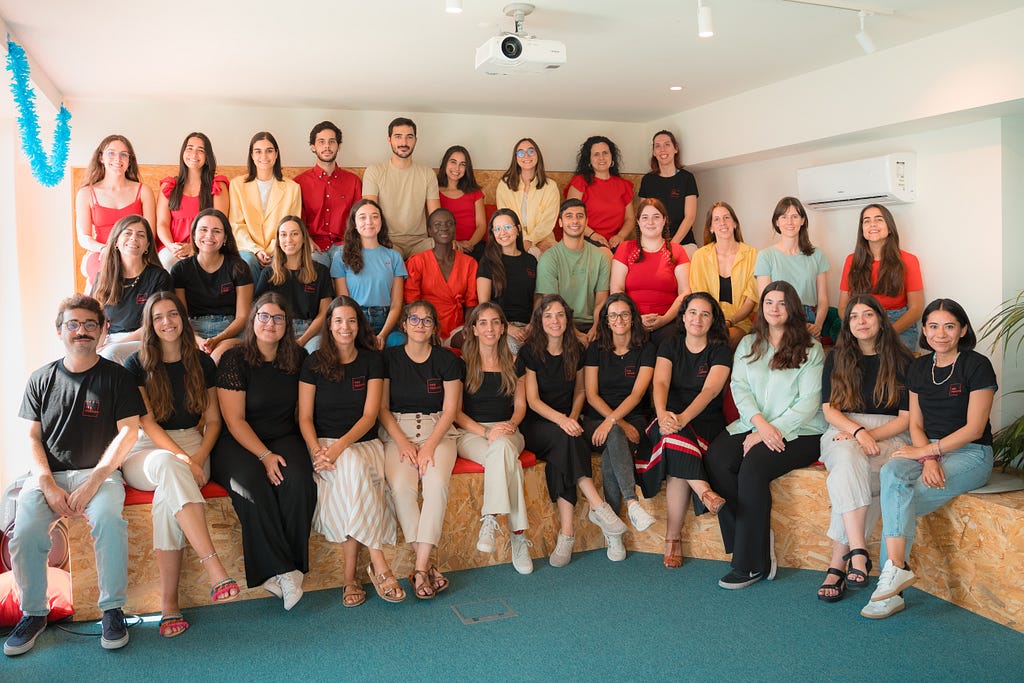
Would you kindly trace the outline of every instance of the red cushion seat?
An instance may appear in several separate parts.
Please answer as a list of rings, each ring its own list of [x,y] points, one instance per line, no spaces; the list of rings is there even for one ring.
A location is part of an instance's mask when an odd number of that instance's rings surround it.
[[[125,506],[132,505],[151,504],[153,499],[153,491],[142,491],[131,487],[125,484]],[[228,496],[228,491],[218,484],[211,481],[201,488],[200,492],[205,499],[224,497]]]
[[[475,473],[484,473],[484,467],[479,464],[461,457],[457,457],[452,474]],[[527,468],[536,465],[537,459],[535,454],[525,449],[518,457],[523,468]]]

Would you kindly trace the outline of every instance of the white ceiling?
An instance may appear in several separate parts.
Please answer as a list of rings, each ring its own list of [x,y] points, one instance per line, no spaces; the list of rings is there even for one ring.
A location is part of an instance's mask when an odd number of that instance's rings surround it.
[[[776,0],[704,0],[714,13],[715,38],[696,37],[696,0],[536,0],[537,9],[526,21],[527,32],[566,43],[568,64],[557,71],[535,76],[497,77],[474,72],[474,49],[492,35],[513,29],[502,9],[508,0],[464,0],[464,14],[446,15],[443,0],[234,0],[0,0],[0,18],[66,98],[200,100],[212,103],[361,110],[471,113],[613,121],[644,122],[863,55],[853,37],[859,26],[856,13]],[[881,50],[1022,6],[1018,0],[866,0],[896,10],[894,15],[868,17],[867,28]],[[669,92],[669,85],[685,85],[683,92]],[[837,4],[857,4],[858,0],[837,0]]]

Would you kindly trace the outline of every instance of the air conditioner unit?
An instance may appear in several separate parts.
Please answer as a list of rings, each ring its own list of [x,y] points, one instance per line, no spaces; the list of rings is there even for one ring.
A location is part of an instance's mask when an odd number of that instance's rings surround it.
[[[566,45],[560,41],[539,39],[523,35],[508,34],[492,38],[476,49],[475,64],[476,70],[492,75],[533,74],[557,69],[566,63]]]
[[[896,153],[878,157],[801,169],[796,172],[800,198],[808,208],[826,210],[873,203],[896,204],[916,201],[916,156],[912,153]]]

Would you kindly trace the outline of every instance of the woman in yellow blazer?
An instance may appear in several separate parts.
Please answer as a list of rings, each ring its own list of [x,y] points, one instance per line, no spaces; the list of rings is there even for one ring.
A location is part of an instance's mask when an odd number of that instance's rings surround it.
[[[758,250],[743,242],[739,221],[732,207],[724,202],[715,202],[708,212],[703,237],[704,245],[692,255],[689,278],[691,290],[707,292],[718,301],[724,313],[729,330],[730,346],[734,349],[739,342],[751,329],[750,315],[754,310],[757,300],[757,287],[753,274]]]
[[[248,175],[233,178],[230,183],[230,223],[240,254],[252,271],[254,281],[258,280],[262,268],[270,263],[279,223],[283,217],[301,215],[302,208],[300,187],[292,180],[283,178],[282,169],[276,141],[272,134],[266,131],[255,133],[250,142],[247,163]]]

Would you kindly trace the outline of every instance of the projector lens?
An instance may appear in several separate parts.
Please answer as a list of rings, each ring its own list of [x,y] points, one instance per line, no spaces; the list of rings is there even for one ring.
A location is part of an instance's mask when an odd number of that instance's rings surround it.
[[[503,55],[510,60],[520,57],[523,51],[523,47],[521,41],[516,37],[510,36],[503,39],[501,45],[501,50]]]

